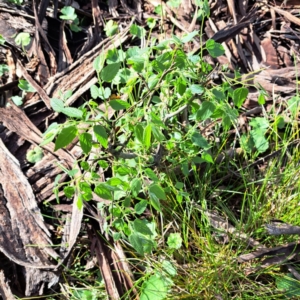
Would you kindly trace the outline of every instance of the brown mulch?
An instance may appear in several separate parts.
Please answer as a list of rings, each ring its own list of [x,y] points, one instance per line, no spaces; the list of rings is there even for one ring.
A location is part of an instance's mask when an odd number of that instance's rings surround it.
[[[129,46],[131,42],[129,28],[132,22],[145,27],[147,18],[152,17],[160,20],[153,33],[160,40],[167,38],[162,33],[181,35],[200,29],[201,24],[196,17],[201,11],[190,0],[181,1],[180,8],[174,8],[163,2],[163,18],[154,13],[154,9],[161,1],[151,0],[147,1],[109,0],[107,5],[102,1],[76,1],[76,14],[84,20],[83,30],[77,33],[71,32],[66,22],[59,19],[59,11],[65,4],[60,1],[42,1],[28,1],[22,6],[16,6],[5,1],[0,1],[0,34],[7,40],[0,48],[0,64],[7,64],[10,70],[0,78],[0,213],[0,250],[3,255],[0,266],[0,291],[4,299],[14,299],[13,293],[19,297],[40,295],[58,290],[63,267],[72,264],[72,254],[76,249],[75,244],[81,234],[82,226],[86,226],[87,236],[91,253],[96,257],[110,299],[119,299],[130,290],[132,299],[139,298],[133,284],[134,279],[121,246],[105,234],[100,214],[90,205],[86,204],[85,212],[98,220],[82,225],[83,211],[77,210],[76,198],[69,202],[60,191],[61,204],[57,204],[53,190],[57,176],[61,175],[59,182],[65,182],[69,177],[60,169],[59,163],[68,169],[77,168],[77,160],[82,154],[80,147],[74,142],[68,149],[55,151],[53,142],[43,147],[44,156],[41,161],[33,165],[26,160],[26,152],[42,142],[42,134],[52,122],[64,123],[64,116],[55,113],[50,106],[50,98],[57,98],[69,90],[73,92],[65,105],[78,107],[82,102],[82,98],[87,97],[91,86],[98,82],[92,63],[100,53],[124,44]],[[240,80],[260,87],[268,93],[266,108],[274,103],[285,101],[297,93],[297,85],[300,33],[299,0],[279,1],[254,1],[213,0],[209,2],[211,14],[204,24],[204,35],[201,40],[197,38],[186,48],[197,54],[209,37],[225,46],[225,55],[214,59],[204,56],[216,71],[216,79],[212,79],[211,85],[232,78],[234,70],[239,70],[242,76]],[[35,89],[37,93],[28,93],[22,106],[15,106],[9,98],[21,92],[17,86],[19,79],[26,79]],[[113,38],[107,38],[103,29],[107,20],[116,20],[119,26],[119,34]],[[257,102],[258,93],[256,89],[251,89],[243,108],[246,112],[259,106]],[[27,31],[31,36],[31,43],[23,49],[15,43],[14,34]],[[44,219],[41,212],[44,203],[48,204],[48,211],[60,224]],[[58,226],[63,228],[62,237],[57,237]],[[219,67],[227,65],[226,73]],[[104,235],[101,239],[97,231]],[[39,245],[34,248],[27,245]],[[61,246],[53,247],[59,242]]]

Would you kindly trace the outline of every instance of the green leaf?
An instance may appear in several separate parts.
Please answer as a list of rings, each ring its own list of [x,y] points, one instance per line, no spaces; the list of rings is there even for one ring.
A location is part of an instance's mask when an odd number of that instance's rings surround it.
[[[147,280],[143,283],[142,288],[142,292],[140,298],[140,300],[162,300],[166,298],[168,290],[168,286],[166,282],[162,276],[158,274],[154,274],[156,275],[153,275]]]
[[[145,174],[152,180],[156,182],[160,180],[159,179],[153,170],[149,168],[146,168],[144,171]]]
[[[258,152],[261,153],[265,152],[269,147],[269,143],[267,139],[265,138],[264,134],[265,132],[261,129],[255,129],[250,131],[250,135],[253,140],[255,146]]]
[[[83,200],[81,195],[79,194],[77,199],[77,203],[76,203],[78,210],[82,210],[83,204]]]
[[[153,18],[151,17],[146,20],[147,26],[151,29],[153,29],[156,25],[156,20]]]
[[[147,240],[145,237],[143,237],[138,234],[134,233],[133,233],[128,237],[130,244],[131,242],[132,247],[136,250],[138,254],[143,255],[145,254],[143,246]]]
[[[145,128],[143,134],[143,144],[147,150],[150,148],[151,144],[151,136],[152,128],[151,124],[148,124]]]
[[[212,157],[209,153],[205,152],[201,155],[202,160],[208,163],[212,163],[213,164],[214,162]]]
[[[130,28],[130,33],[134,36],[136,36],[141,39],[144,37],[145,37],[146,32],[144,28],[135,24],[132,24]]]
[[[147,226],[145,223],[146,220],[135,219],[133,223],[133,227],[134,231],[143,235],[150,236],[150,237],[152,236],[152,232]]]
[[[210,146],[206,140],[202,135],[197,132],[194,132],[192,135],[191,139],[192,139],[193,144],[194,144],[204,149],[206,149],[210,148]]]
[[[145,212],[143,211],[145,211],[148,204],[149,203],[145,200],[141,200],[141,201],[137,203],[134,207],[134,209],[135,213],[140,215],[141,214]]]
[[[160,203],[159,198],[153,193],[151,193],[149,194],[150,198],[150,203],[153,207],[153,208],[159,212],[161,212]]]
[[[210,55],[215,58],[224,54],[225,52],[225,51],[222,45],[218,43],[211,39],[208,39],[206,43],[206,47]]]
[[[166,200],[167,198],[165,193],[162,187],[157,184],[154,184],[149,187],[149,192],[150,194],[154,194],[158,199]]]
[[[127,63],[130,65],[132,65],[132,67],[135,71],[139,73],[143,71],[144,70],[145,58],[141,56],[135,57],[137,56],[133,57],[132,57],[127,60]]]
[[[22,90],[28,92],[35,92],[35,89],[31,86],[27,80],[22,80],[24,79],[20,80],[19,81],[18,87]]]
[[[75,12],[75,8],[74,8],[70,6],[66,6],[61,9],[61,13],[64,15],[60,16],[60,19],[65,20],[72,20],[72,21],[76,19],[77,17],[76,13]]]
[[[97,139],[102,146],[102,147],[107,148],[108,146],[108,136],[106,131],[104,127],[100,125],[95,125],[93,128],[93,130]]]
[[[187,85],[187,84],[186,80],[180,77],[179,76],[176,80],[175,86],[177,91],[181,96],[185,93]]]
[[[107,36],[109,37],[115,35],[117,33],[118,29],[118,24],[112,20],[109,20],[106,24],[104,28],[105,31]]]
[[[288,109],[292,112],[293,116],[297,116],[296,115],[298,112],[299,111],[300,97],[297,95],[292,97],[287,101],[288,105]]]
[[[93,63],[93,67],[96,71],[97,72],[99,73],[103,68],[106,58],[106,53],[104,52],[102,53],[98,56],[96,58]]]
[[[115,110],[117,111],[120,110],[126,109],[130,107],[130,104],[122,100],[114,99],[116,100],[113,100],[109,101],[109,105]]]
[[[203,86],[196,84],[191,84],[193,85],[189,85],[191,86],[189,87],[193,95],[197,94],[201,94],[205,91],[204,90]]]
[[[30,38],[30,34],[25,32],[22,32],[20,33],[16,36],[15,41],[17,45],[21,45],[21,47],[24,47],[30,44],[31,39]]]
[[[165,140],[165,137],[162,132],[161,129],[156,127],[155,125],[151,124],[152,128],[152,132],[154,137],[157,141],[161,142]]]
[[[31,163],[36,163],[40,161],[41,159],[42,161],[43,155],[43,151],[40,147],[36,147],[32,150],[29,150],[26,155],[26,159]]]
[[[276,281],[277,289],[283,291],[283,292],[285,299],[295,299],[300,296],[300,285],[299,280],[296,280],[291,273],[288,273],[287,276],[280,277],[276,277]]]
[[[99,96],[102,100],[107,99],[111,96],[111,89],[108,87],[107,86],[104,90],[103,87],[100,87],[98,91],[98,94]]]
[[[233,101],[235,105],[239,108],[242,106],[247,97],[249,92],[247,88],[241,87],[242,88],[237,88],[233,93]]]
[[[249,124],[255,129],[261,129],[266,131],[269,127],[269,121],[265,118],[257,117],[253,119],[252,119]]]
[[[134,178],[130,183],[130,188],[132,192],[132,194],[135,198],[138,195],[142,187],[142,182],[140,178]]]
[[[84,113],[80,110],[76,108],[72,107],[65,107],[60,111],[64,114],[70,117],[77,118],[82,118],[83,114]]]
[[[190,33],[189,33],[182,38],[181,40],[183,43],[187,43],[193,40],[194,37],[199,35],[199,32],[198,31],[194,31]]]
[[[112,192],[105,183],[101,183],[95,187],[94,191],[96,194],[104,199],[111,200],[113,200],[112,193]]]
[[[181,248],[182,244],[182,239],[180,235],[180,233],[171,233],[168,238],[167,241],[167,243],[170,249],[177,249],[177,250]]]
[[[97,86],[96,85],[92,85],[90,88],[91,95],[93,99],[97,99],[99,96],[99,90]]]
[[[121,64],[119,61],[118,63],[116,63],[110,64],[103,68],[101,72],[101,79],[105,82],[110,82],[114,79],[118,72],[120,68]]]
[[[266,101],[265,99],[265,95],[262,93],[260,93],[258,97],[258,104],[260,105],[264,105]]]
[[[207,119],[211,117],[216,108],[214,104],[213,103],[208,101],[204,101],[201,105],[198,111],[197,112],[197,116],[196,114],[197,121],[202,121]]]
[[[21,106],[23,104],[23,100],[22,97],[18,96],[12,96],[11,99],[14,103],[16,106]]]
[[[59,112],[61,112],[64,108],[64,102],[61,100],[56,98],[52,98],[50,101],[50,104],[54,111]]]
[[[144,129],[142,125],[141,124],[137,124],[134,128],[135,135],[137,139],[140,143],[143,143],[143,135]]]
[[[55,151],[68,145],[73,141],[76,136],[78,132],[77,128],[74,126],[70,126],[62,129],[62,130],[57,137],[55,144],[55,148],[54,151]]]
[[[74,187],[68,186],[66,187],[64,187],[64,193],[67,198],[72,198],[75,193],[75,191]]]
[[[151,75],[148,79],[148,86],[149,90],[150,90],[154,89],[157,85],[160,79],[160,76],[155,75]]]
[[[111,186],[119,186],[123,185],[124,182],[119,178],[117,177],[113,177],[111,178],[107,181],[107,185],[108,184]]]
[[[90,152],[92,148],[92,135],[89,133],[83,133],[79,135],[79,139],[80,145],[84,153],[84,154],[88,155]]]
[[[129,236],[129,240],[134,249],[141,255],[143,255],[146,253],[150,253],[155,247],[155,242],[145,236],[135,232],[134,232]]]
[[[85,161],[81,161],[80,164],[81,168],[86,171],[88,171],[90,168],[89,164]]]

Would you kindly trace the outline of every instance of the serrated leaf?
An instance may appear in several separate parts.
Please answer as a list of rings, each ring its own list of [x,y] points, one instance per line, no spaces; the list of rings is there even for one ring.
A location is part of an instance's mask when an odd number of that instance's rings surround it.
[[[123,185],[123,181],[119,178],[117,177],[113,177],[111,178],[107,181],[107,185],[108,184],[111,186],[118,186]]]
[[[145,240],[147,242],[146,238],[139,235],[135,233],[132,233],[128,238],[132,246],[140,255],[144,255],[145,254],[143,246]]]
[[[94,190],[94,191],[96,194],[104,199],[111,200],[113,200],[112,196],[112,192],[108,187],[106,184],[102,183],[98,185],[97,185]]]
[[[104,127],[100,125],[95,125],[93,128],[93,130],[97,139],[102,146],[102,147],[107,148],[108,146],[108,136],[106,131]]]
[[[134,178],[130,183],[130,188],[132,192],[132,194],[134,197],[137,196],[140,191],[142,186],[142,182],[140,178]]]
[[[55,147],[54,151],[67,146],[68,145],[73,141],[76,136],[78,132],[77,128],[74,126],[70,126],[62,129],[63,130],[59,133],[55,142]]]
[[[135,24],[132,24],[130,28],[130,33],[135,36],[136,36],[141,39],[144,37],[146,32],[144,28]]]
[[[140,234],[148,236],[151,236],[152,234],[151,230],[146,226],[148,225],[146,225],[144,220],[136,219],[135,219],[133,223],[133,227],[134,231]]]
[[[153,193],[149,193],[150,199],[150,203],[153,207],[153,208],[159,212],[161,212],[160,203],[159,198]]]
[[[118,99],[109,101],[109,105],[115,110],[117,111],[120,110],[126,109],[130,107],[130,104],[122,100],[116,100]]]
[[[159,181],[159,179],[153,170],[149,168],[146,168],[144,171],[144,172],[151,180],[155,181]]]
[[[197,115],[196,117],[198,121],[202,121],[207,119],[212,115],[216,108],[214,104],[213,103],[208,101],[204,101],[201,105],[199,110],[197,111]]]
[[[68,186],[64,188],[64,193],[67,198],[72,198],[75,193],[75,189],[72,187]]]
[[[134,209],[135,213],[140,215],[141,214],[144,212],[148,204],[149,203],[145,200],[141,200],[141,201],[137,203],[134,207]]]
[[[166,195],[162,187],[157,184],[154,184],[149,187],[149,192],[150,194],[154,194],[158,199],[164,200],[168,199],[166,197]]]
[[[82,118],[83,114],[84,113],[80,110],[76,108],[72,107],[65,107],[60,111],[64,114],[70,117],[77,118]]]
[[[166,282],[163,278],[163,277],[158,274],[157,274],[150,276],[149,279],[144,282],[142,286],[142,292],[140,298],[140,300],[162,300],[166,298],[168,290],[168,286]]]
[[[117,74],[120,68],[121,64],[119,61],[118,63],[110,64],[106,66],[106,67],[102,69],[101,74],[101,79],[105,82],[111,82]]]
[[[137,72],[142,72],[144,68],[145,60],[145,58],[141,56],[133,56],[135,57],[130,57],[127,61],[128,64],[132,65],[132,68]]]
[[[61,100],[56,98],[52,98],[50,101],[50,104],[54,111],[59,112],[61,112],[64,107],[64,102]]]
[[[180,235],[180,233],[171,233],[168,238],[167,241],[167,243],[170,249],[180,249],[182,245],[182,239]]]
[[[79,135],[79,139],[80,145],[84,153],[84,154],[88,155],[90,153],[92,146],[92,135],[89,133],[83,133]]]
[[[208,143],[204,137],[200,134],[198,132],[194,132],[192,135],[191,139],[192,139],[193,144],[194,144],[204,149],[206,149],[210,148],[209,144]]]
[[[225,51],[222,45],[218,43],[211,39],[208,39],[206,43],[206,47],[210,55],[215,58],[220,56],[224,54],[225,52]]]
[[[249,92],[247,88],[241,87],[242,88],[237,88],[233,93],[233,101],[235,105],[239,108],[242,106],[247,97]]]
[[[267,139],[266,139],[264,135],[264,131],[261,129],[255,129],[250,131],[250,134],[253,140],[255,146],[258,152],[261,153],[265,152],[269,147],[269,143]]]

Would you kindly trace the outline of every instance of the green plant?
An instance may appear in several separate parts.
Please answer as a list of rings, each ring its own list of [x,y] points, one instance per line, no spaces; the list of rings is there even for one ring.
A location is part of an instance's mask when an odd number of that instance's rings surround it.
[[[201,58],[205,47],[214,58],[225,53],[221,45],[209,39],[199,54],[188,54],[182,49],[200,33],[195,31],[180,38],[176,36],[158,44],[153,43],[144,48],[114,49],[98,56],[93,63],[99,82],[90,88],[91,98],[78,108],[67,107],[66,101],[72,92],[50,100],[54,111],[65,114],[68,118],[64,124],[52,123],[45,133],[41,147],[55,139],[55,150],[65,147],[78,138],[83,153],[78,163],[83,172],[81,177],[74,176],[78,170],[63,170],[70,178],[68,182],[59,183],[60,177],[56,178],[54,192],[58,200],[59,191],[63,190],[66,197],[71,198],[75,193],[79,194],[77,205],[81,210],[85,201],[92,201],[96,196],[104,200],[96,206],[104,214],[108,211],[104,227],[112,238],[130,245],[136,259],[141,259],[146,266],[145,276],[136,283],[141,292],[141,299],[161,299],[166,298],[175,281],[183,289],[188,289],[192,295],[208,299],[219,294],[230,297],[230,289],[237,290],[236,297],[248,294],[247,289],[250,284],[241,267],[236,264],[236,255],[246,247],[240,240],[221,245],[220,240],[229,240],[229,233],[211,229],[211,220],[203,213],[211,207],[227,215],[236,227],[254,231],[260,235],[253,224],[261,222],[261,216],[269,217],[266,197],[269,181],[274,182],[274,175],[279,170],[274,166],[264,179],[253,177],[245,169],[239,169],[241,180],[224,186],[213,184],[215,174],[224,174],[222,167],[238,164],[234,159],[220,163],[218,157],[225,150],[235,150],[236,143],[243,148],[246,159],[251,159],[273,147],[274,141],[277,147],[285,142],[281,130],[298,132],[296,128],[290,128],[281,115],[275,114],[252,118],[249,123],[250,130],[240,135],[238,120],[243,105],[248,95],[247,84],[236,89],[228,82],[213,87],[207,85],[207,77],[213,68]],[[145,35],[144,29],[134,24],[129,31],[136,38],[143,39]],[[287,109],[296,116],[298,112],[297,105],[299,98],[289,99]],[[111,21],[106,24],[106,34],[111,37],[117,30],[117,24]],[[192,283],[187,281],[182,265],[187,262],[191,272]],[[162,253],[170,259],[158,263],[148,257],[158,258]],[[231,209],[230,202],[234,197],[238,198],[238,210]],[[261,90],[260,104],[264,104],[266,94]],[[104,183],[100,173],[109,174]],[[239,280],[246,291],[237,289]],[[271,296],[273,291],[267,290],[260,292]],[[149,20],[151,26],[156,22]],[[285,194],[281,189],[278,193]]]
[[[74,8],[70,6],[66,6],[61,9],[62,16],[61,14],[60,19],[64,20],[69,21],[69,25],[71,30],[75,32],[81,31],[81,28],[77,25],[79,25],[79,20],[77,15],[75,12],[75,8]]]

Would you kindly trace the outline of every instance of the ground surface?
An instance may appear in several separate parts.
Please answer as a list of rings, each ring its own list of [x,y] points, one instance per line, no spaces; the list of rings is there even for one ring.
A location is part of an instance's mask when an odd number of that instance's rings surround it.
[[[297,243],[289,239],[268,237],[261,229],[264,222],[268,222],[269,233],[299,232],[297,227],[270,221],[276,217],[297,226],[298,196],[298,94],[300,6],[297,1],[228,1],[151,1],[79,1],[74,4],[75,12],[58,1],[42,1],[34,9],[35,2],[25,1],[19,6],[4,0],[0,4],[0,32],[2,41],[0,48],[0,123],[0,207],[1,293],[4,299],[47,294],[50,299],[104,299],[108,295],[113,299],[162,299],[166,297],[190,299],[283,299],[298,296]],[[128,82],[113,82],[113,68],[103,73],[101,63],[93,61],[104,53],[112,60],[115,49],[121,49],[128,54],[135,47],[141,49],[148,47],[152,49],[149,58],[150,72],[159,70],[170,59],[162,53],[177,51],[173,62],[151,87],[152,77],[142,73],[147,65],[139,69],[137,60],[127,61],[129,72],[138,70],[139,77],[131,91],[119,87],[129,86]],[[183,61],[175,61],[181,52],[201,58],[197,71],[186,68],[174,71]],[[190,78],[181,85],[202,89],[194,93],[192,99],[181,105],[177,97],[185,94],[173,82],[182,77]],[[99,137],[101,157],[89,150],[90,126]],[[162,119],[152,123],[144,116],[156,107],[166,112]],[[51,124],[68,124],[64,131],[60,126],[53,138],[43,134]],[[106,103],[98,89],[101,79],[111,91]],[[210,49],[208,40],[222,44],[222,51],[217,55]],[[112,200],[106,193],[118,192],[117,185],[122,185],[126,193]],[[248,262],[266,255],[272,255],[257,267]],[[160,49],[154,46],[172,38],[174,43]],[[199,114],[213,107],[214,111],[206,118]],[[98,124],[96,110],[108,125]],[[198,145],[197,160],[189,150]],[[172,86],[167,94],[164,79]],[[154,97],[168,104],[160,107]],[[191,126],[193,132],[190,145],[188,138]],[[226,109],[218,102],[223,96]],[[126,159],[134,161],[133,165],[123,163]],[[119,61],[105,62],[110,67]],[[203,146],[203,138],[212,147]],[[294,278],[290,283],[283,274]],[[141,210],[146,200],[151,204]],[[146,147],[138,149],[138,141]],[[263,271],[272,264],[274,269]],[[245,100],[239,93],[246,93]]]

